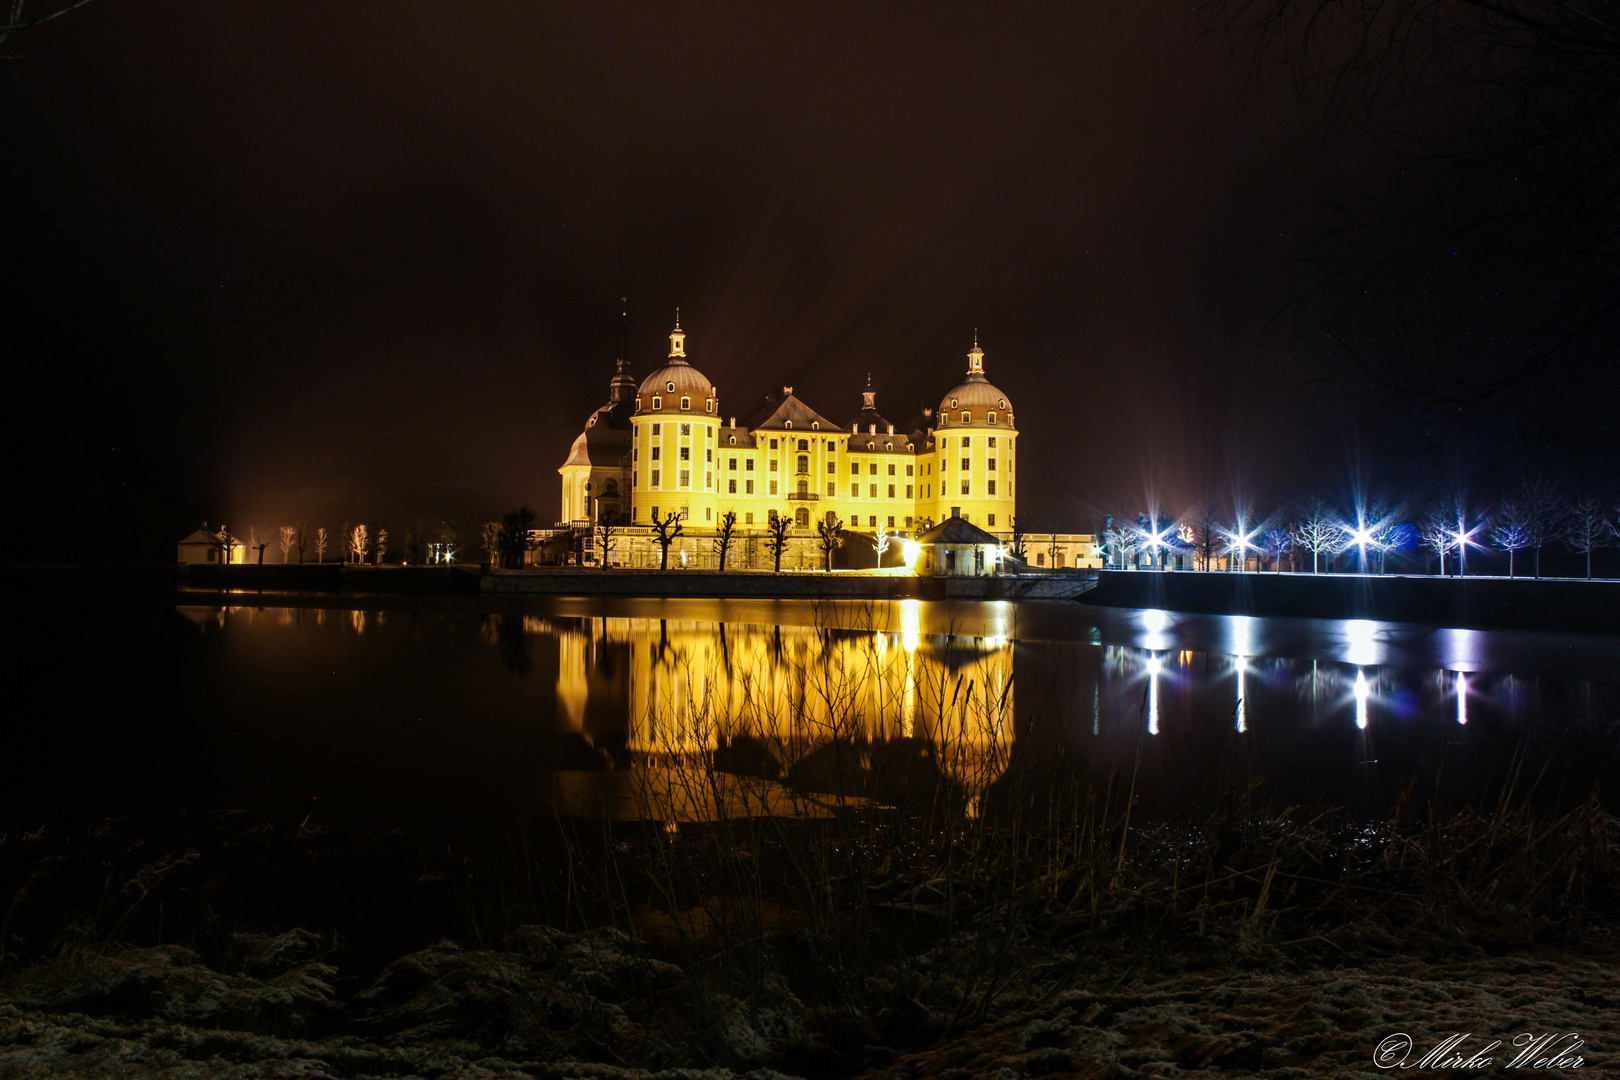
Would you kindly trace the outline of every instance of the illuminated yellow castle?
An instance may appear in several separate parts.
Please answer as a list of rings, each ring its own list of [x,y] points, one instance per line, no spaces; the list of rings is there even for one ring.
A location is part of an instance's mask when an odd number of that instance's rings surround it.
[[[863,392],[861,409],[844,425],[832,422],[796,397],[788,385],[746,424],[724,415],[715,386],[687,359],[685,338],[677,317],[666,362],[635,386],[622,351],[607,403],[592,414],[562,467],[562,523],[578,529],[605,519],[623,526],[627,550],[639,549],[638,536],[672,514],[683,521],[683,535],[710,534],[729,511],[736,513],[738,565],[745,565],[771,517],[787,517],[795,541],[783,566],[820,565],[814,546],[816,523],[837,520],[853,531],[909,534],[956,515],[997,536],[1010,536],[1015,512],[1017,431],[1011,401],[984,376],[984,353],[975,340],[964,379],[941,397],[939,405],[899,427],[879,414],[871,386]]]

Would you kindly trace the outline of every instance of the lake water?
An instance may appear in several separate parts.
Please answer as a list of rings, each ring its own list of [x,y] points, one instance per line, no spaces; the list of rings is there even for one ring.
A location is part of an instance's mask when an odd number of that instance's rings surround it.
[[[1279,803],[1326,802],[1370,814],[1385,808],[1407,779],[1450,800],[1474,797],[1500,784],[1521,760],[1549,798],[1568,803],[1613,780],[1620,757],[1620,640],[1373,623],[1196,616],[1059,603],[805,602],[519,598],[384,598],[184,595],[164,607],[41,605],[40,630],[14,659],[19,718],[9,801],[35,807],[153,802],[375,807],[404,814],[475,805],[681,819],[714,811],[659,779],[695,766],[769,782],[751,789],[811,813],[829,791],[885,800],[920,778],[952,786],[975,804],[1020,778],[1062,772],[1098,786],[1134,783],[1143,813],[1165,813],[1256,777]]]

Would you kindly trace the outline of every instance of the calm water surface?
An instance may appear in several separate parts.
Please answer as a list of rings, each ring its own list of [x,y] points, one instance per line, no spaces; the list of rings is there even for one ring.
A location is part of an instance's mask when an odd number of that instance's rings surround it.
[[[1620,740],[1620,638],[1472,631],[1365,622],[1211,617],[1055,603],[871,603],[183,594],[137,604],[69,597],[30,606],[34,630],[8,658],[9,735],[0,794],[8,812],[87,812],[156,805],[364,807],[390,815],[515,808],[638,815],[625,783],[638,777],[656,787],[675,770],[714,766],[727,775],[769,778],[777,794],[810,798],[836,789],[885,800],[898,777],[946,782],[976,801],[1032,777],[1077,776],[1099,787],[1134,780],[1143,812],[1168,812],[1238,782],[1262,777],[1279,802],[1329,802],[1369,814],[1384,808],[1408,779],[1449,799],[1473,798],[1499,784],[1521,758],[1550,797],[1569,802],[1602,783],[1611,807]]]
[[[1408,779],[1454,800],[1490,791],[1522,757],[1550,797],[1576,800],[1615,775],[1620,717],[1620,639],[1442,629],[1370,622],[1215,617],[1061,604],[433,598],[366,600],[248,595],[224,604],[212,595],[173,608],[174,660],[188,722],[167,732],[181,768],[159,771],[182,794],[338,801],[361,798],[402,805],[478,800],[636,815],[619,780],[706,761],[725,772],[773,777],[794,792],[850,790],[880,798],[895,761],[934,772],[977,798],[1022,777],[1064,769],[1098,784],[1133,775],[1145,812],[1166,812],[1247,778],[1264,778],[1280,802],[1324,801],[1376,813]],[[864,777],[830,779],[829,753]]]

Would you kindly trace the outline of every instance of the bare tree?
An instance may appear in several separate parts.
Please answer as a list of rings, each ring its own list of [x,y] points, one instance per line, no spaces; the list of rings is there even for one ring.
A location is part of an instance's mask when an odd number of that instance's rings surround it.
[[[239,541],[232,533],[228,525],[221,524],[216,532],[210,533],[214,541],[215,546],[220,550],[220,563],[227,565],[231,563],[234,548],[239,545]],[[204,529],[206,533],[207,528],[205,523]]]
[[[351,532],[350,547],[354,562],[363,564],[370,549],[371,537],[366,524],[362,523],[354,526]]]
[[[279,547],[285,564],[290,561],[290,553],[296,542],[297,529],[293,526],[280,526],[279,531]]]
[[[1056,522],[1049,523],[1050,529],[1047,554],[1049,563],[1052,567],[1056,567],[1060,552],[1059,535],[1056,530]]]
[[[1595,497],[1583,494],[1571,502],[1563,532],[1564,543],[1574,552],[1585,556],[1585,577],[1589,580],[1593,577],[1592,556],[1594,550],[1607,546],[1611,532],[1605,509]]]
[[[1191,545],[1199,568],[1206,572],[1211,571],[1216,551],[1221,545],[1223,534],[1222,524],[1206,506],[1194,514],[1188,523],[1192,533]]]
[[[330,541],[326,527],[318,527],[316,534],[315,543],[318,563],[324,562],[324,553]]]
[[[1262,541],[1264,551],[1272,559],[1274,572],[1280,572],[1280,560],[1295,547],[1295,541],[1288,530],[1281,528],[1271,528],[1265,532]]]
[[[1103,535],[1109,562],[1117,564],[1118,568],[1124,569],[1128,562],[1134,563],[1141,541],[1141,533],[1129,523],[1117,524],[1110,514],[1105,518]]]
[[[505,566],[510,569],[519,569],[524,565],[528,552],[535,549],[531,534],[536,518],[535,513],[525,505],[504,514],[499,526],[497,536],[497,547]]]
[[[303,526],[298,526],[296,532],[296,549],[299,555],[299,564],[302,565],[307,547],[307,538],[305,530]]]
[[[1027,539],[1028,531],[1027,518],[1022,515],[1016,515],[1011,519],[1012,538],[1010,547],[1011,553],[1021,561],[1027,561]]]
[[[499,566],[499,559],[501,547],[501,526],[499,522],[490,521],[483,524],[480,531],[480,540],[482,549],[485,555],[487,564],[492,568]]]
[[[1515,576],[1515,553],[1529,546],[1528,513],[1521,502],[1510,500],[1502,505],[1497,515],[1496,524],[1491,533],[1492,542],[1500,549],[1508,552],[1510,559],[1510,578]]]
[[[600,514],[594,526],[598,565],[604,568],[610,566],[611,554],[618,540],[619,530],[615,522],[616,513]]]
[[[1447,551],[1457,544],[1457,534],[1455,530],[1456,513],[1455,505],[1449,502],[1443,502],[1432,507],[1427,511],[1419,528],[1421,542],[1439,556],[1439,576],[1445,576],[1445,556]]]
[[[1555,541],[1561,533],[1565,509],[1563,500],[1555,485],[1544,477],[1532,473],[1522,481],[1516,499],[1523,509],[1527,543],[1534,556],[1534,577],[1541,578],[1540,560],[1542,549]]]
[[[735,510],[728,510],[719,520],[714,547],[718,557],[719,571],[724,572],[730,548],[734,540],[737,523],[737,516]]]
[[[825,570],[830,572],[832,553],[844,544],[843,522],[836,518],[823,518],[817,522],[817,526],[820,544],[824,554]],[[877,536],[886,549],[887,541],[883,527],[880,526]],[[881,554],[879,554],[879,564],[881,567]]]
[[[891,537],[886,525],[879,524],[874,536],[874,549],[877,567],[881,568],[886,554],[892,545]],[[838,526],[841,531],[842,526],[840,521]]]
[[[257,563],[262,566],[264,552],[268,545],[267,543],[258,541],[256,533],[256,527],[250,526],[250,532],[249,549],[255,551],[257,556]]]
[[[1320,499],[1312,499],[1306,504],[1302,517],[1290,528],[1290,537],[1295,545],[1312,553],[1312,574],[1320,573],[1320,556],[1336,550],[1343,538],[1343,532],[1337,519],[1326,502]]]
[[[661,548],[660,570],[668,570],[668,555],[670,547],[682,533],[683,527],[680,517],[675,511],[671,511],[661,519],[653,518],[653,526],[655,533],[655,540]]]
[[[782,559],[787,543],[791,520],[787,514],[771,510],[766,524],[767,532],[766,547],[773,555],[773,570],[780,572]]]

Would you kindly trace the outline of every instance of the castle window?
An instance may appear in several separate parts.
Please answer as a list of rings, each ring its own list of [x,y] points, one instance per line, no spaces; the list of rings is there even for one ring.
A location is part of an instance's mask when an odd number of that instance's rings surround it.
[[[914,485],[908,484],[906,487],[906,498],[910,499],[914,498]]]
[[[651,517],[654,522],[659,521],[659,507],[654,506],[650,508],[651,510]]]
[[[970,495],[970,481],[964,478],[961,482],[961,494],[965,496]]]
[[[819,422],[813,421],[811,426],[813,430],[819,430]]]
[[[774,450],[778,449],[778,440],[775,438],[771,438],[769,441],[769,449]]]
[[[914,474],[914,464],[908,463],[906,466],[906,470],[905,475],[911,478]]]
[[[987,523],[989,527],[995,527],[996,523],[996,518],[994,514],[987,514]]]
[[[641,397],[638,395],[635,400],[636,408],[638,412],[642,407]]]
[[[712,398],[706,398],[706,412],[712,413],[714,410],[714,402]]]
[[[690,487],[690,471],[682,469],[679,473],[679,483],[680,487],[685,488]]]
[[[896,498],[895,493],[896,485],[890,483],[887,487],[887,497],[891,499]]]
[[[795,526],[802,528],[806,528],[809,524],[809,509],[804,507],[798,507],[795,512]]]
[[[891,515],[887,519],[887,526],[891,528],[895,527],[895,517]]]
[[[877,475],[878,469],[877,463],[874,461],[869,463],[869,473],[872,475]]]
[[[896,475],[896,465],[893,463],[889,463],[887,467],[887,475],[892,476]]]
[[[970,469],[970,458],[961,458],[961,469],[965,471]]]
[[[750,525],[754,523],[754,512],[747,512],[745,515],[745,524]]]
[[[1042,553],[1037,553],[1037,565],[1044,567],[1045,565],[1045,555]]]
[[[809,449],[809,440],[805,439],[799,439],[797,442],[797,450],[800,452],[807,452]]]
[[[683,437],[689,437],[691,433],[691,425],[688,423],[684,423],[680,425],[680,435]]]
[[[737,444],[737,440],[735,436],[731,436],[729,440],[729,444],[733,446]]]
[[[988,439],[988,447],[994,450],[997,446],[997,437],[991,436]]]
[[[638,471],[633,469],[632,474],[632,486],[635,487],[638,483]]]
[[[670,393],[675,393],[675,385],[673,381],[669,381],[666,385],[666,391]]]
[[[713,456],[713,452],[712,448],[706,448],[706,461],[711,463],[714,459]]]
[[[732,457],[728,459],[728,469],[731,471],[736,471],[738,466],[737,463],[738,458]]]
[[[869,517],[869,526],[873,528],[877,527],[877,517],[873,515]]]
[[[652,429],[651,434],[656,437],[660,435],[661,431],[661,423],[653,423],[651,426]]]
[[[851,461],[851,475],[860,475],[860,466],[859,462]]]
[[[871,450],[875,449],[875,444],[872,440],[867,443],[867,449]]]
[[[728,493],[735,495],[737,492],[737,482],[735,478],[728,480]]]
[[[954,398],[951,401],[951,408],[956,409],[958,406],[958,399]]]
[[[962,414],[962,421],[964,424],[971,423],[971,413],[964,411]]]
[[[827,460],[827,470],[828,474],[836,474],[836,463],[832,460]]]
[[[713,513],[713,507],[705,507],[705,521],[712,521]]]
[[[987,494],[993,497],[996,493],[996,482],[993,478],[987,481],[988,489]]]
[[[874,484],[869,484],[869,498],[874,499],[878,498],[878,485]]]
[[[770,489],[769,494],[774,496],[778,494],[778,482],[775,480],[770,480]]]
[[[852,483],[850,486],[850,497],[853,499],[858,499],[860,487],[858,483]]]
[[[836,481],[829,481],[827,484],[827,494],[829,498],[836,496]]]
[[[754,482],[751,478],[745,481],[745,495],[754,495]]]
[[[1003,399],[998,402],[1000,408],[1005,412],[1007,408],[1007,405],[1004,399]]]
[[[914,520],[912,516],[907,516],[905,519],[905,525],[907,528],[911,528]]]
[[[690,397],[683,396],[680,400],[680,408],[684,411],[690,409]]]
[[[987,423],[992,425],[996,423],[996,415],[994,411],[988,412]]]
[[[652,409],[657,410],[661,409],[661,400],[659,396],[655,395],[652,399]]]
[[[660,459],[661,451],[661,447],[654,445],[651,449],[652,459],[656,461]]]
[[[712,471],[706,469],[705,474],[705,490],[712,490],[714,485]]]
[[[784,422],[784,427],[791,430],[793,425],[791,419]]]
[[[989,458],[987,463],[988,471],[994,472],[996,468],[996,458]]]
[[[768,465],[769,471],[775,473],[778,469],[778,461],[774,458],[769,461]]]
[[[652,469],[650,476],[650,485],[655,488],[660,486],[660,481],[661,471],[658,469]]]
[[[892,451],[893,449],[893,442],[886,442],[886,449]]]
[[[799,455],[797,459],[797,473],[804,474],[809,472],[809,459],[808,455]]]
[[[754,471],[755,460],[751,458],[749,459],[745,459],[744,464],[744,471]]]
[[[690,461],[690,446],[681,446],[679,449],[679,456],[681,461]]]
[[[633,446],[632,451],[632,461],[633,463],[639,460],[639,448]]]

